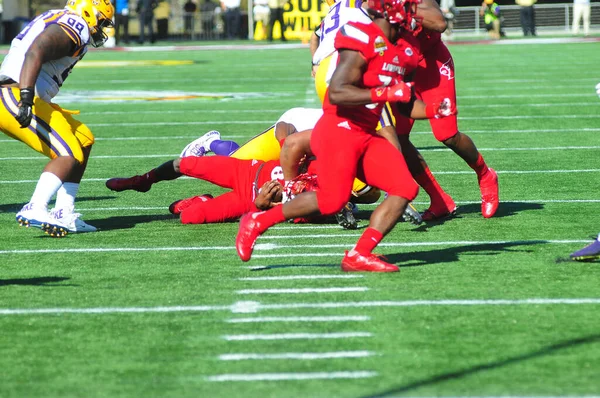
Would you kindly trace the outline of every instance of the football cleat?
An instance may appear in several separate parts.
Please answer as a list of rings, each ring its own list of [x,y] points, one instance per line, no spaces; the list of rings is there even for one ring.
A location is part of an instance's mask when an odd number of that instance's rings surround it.
[[[238,233],[236,237],[236,248],[238,255],[242,261],[246,262],[250,260],[256,240],[262,234],[263,230],[259,221],[256,220],[256,216],[261,212],[257,212],[253,213],[247,213],[240,218],[240,223]]]
[[[491,167],[483,177],[479,179],[479,183],[482,201],[481,208],[482,214],[484,218],[491,218],[496,213],[499,203],[499,196],[498,177],[496,172]]]
[[[181,158],[185,157],[194,156],[203,156],[210,151],[210,144],[214,141],[220,139],[220,132],[215,130],[211,130],[199,138],[195,140],[186,146],[183,150],[180,155]]]
[[[353,210],[356,207],[350,202],[348,202],[341,211],[335,214],[335,218],[337,222],[343,229],[354,230],[358,228],[357,219],[354,217]]]
[[[209,199],[213,199],[213,196],[209,194],[203,194],[205,195],[191,197],[191,198],[182,199],[174,202],[169,206],[169,211],[171,214],[178,215],[182,212],[187,208],[199,202],[205,202],[209,200]]]
[[[88,224],[79,218],[82,215],[79,213],[75,213],[73,208],[55,209],[50,212],[50,220],[42,229],[49,235],[53,237],[61,237],[65,236],[69,233],[84,233],[97,231],[97,228]]]
[[[402,215],[402,217],[403,221],[408,222],[409,222],[415,225],[419,225],[423,223],[423,219],[421,215],[415,207],[410,203],[409,202],[405,210]]]
[[[450,196],[444,193],[443,195],[444,203],[438,206],[438,205],[431,204],[429,208],[423,212],[421,216],[423,221],[433,221],[439,219],[448,218],[452,217],[456,215],[457,206],[453,200]]]
[[[47,207],[43,205],[38,205],[29,201],[16,215],[16,220],[20,226],[29,227],[33,227],[42,229],[49,221],[50,217],[48,213]]]
[[[137,175],[132,177],[126,178],[114,178],[107,180],[105,184],[107,188],[113,191],[119,192],[127,190],[133,190],[139,192],[148,192],[151,188],[152,184],[147,177],[147,175],[141,176]]]
[[[342,271],[347,272],[398,272],[399,268],[392,264],[386,262],[374,254],[362,255],[352,249],[350,252],[346,251],[341,266]]]
[[[585,247],[571,254],[570,257],[572,260],[579,261],[590,261],[600,259],[600,234],[598,238],[593,242]]]

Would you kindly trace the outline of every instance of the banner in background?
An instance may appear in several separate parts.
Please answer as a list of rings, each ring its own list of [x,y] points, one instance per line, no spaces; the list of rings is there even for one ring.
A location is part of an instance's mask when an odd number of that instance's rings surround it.
[[[285,37],[290,40],[297,40],[308,41],[312,33],[319,25],[321,21],[326,15],[329,9],[324,0],[290,0],[284,8],[284,27]],[[273,39],[280,39],[281,35],[281,30],[277,22],[273,31]],[[256,26],[255,39],[259,40],[264,38],[261,31],[261,26]]]

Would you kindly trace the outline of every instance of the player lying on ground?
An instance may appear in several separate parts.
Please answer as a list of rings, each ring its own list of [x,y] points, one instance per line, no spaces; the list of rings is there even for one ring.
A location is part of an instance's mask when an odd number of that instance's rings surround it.
[[[89,44],[99,48],[107,38],[103,29],[112,25],[114,9],[109,0],[69,0],[65,8],[46,11],[28,24],[11,43],[11,47],[0,68],[0,131],[11,137],[24,143],[36,151],[50,158],[39,179],[30,201],[15,215],[19,225],[40,228],[52,236],[63,236],[67,233],[91,232],[97,229],[78,218],[79,214],[74,212],[74,203],[94,140],[92,132],[82,123],[74,119],[72,115],[79,112],[66,111],[52,101],[75,65],[86,54]],[[47,205],[56,193],[55,208],[48,213]]]
[[[195,196],[172,203],[169,207],[170,212],[179,216],[183,224],[199,224],[223,222],[237,219],[245,213],[261,210],[266,210],[281,202],[283,193],[283,173],[278,160],[266,161],[237,159],[232,157],[216,155],[217,156],[189,156],[171,160],[151,170],[144,175],[127,178],[114,178],[107,181],[105,186],[114,191],[134,190],[140,192],[148,192],[152,185],[162,181],[173,180],[184,175],[200,179],[231,190],[214,198],[210,195]],[[307,173],[286,185],[289,191],[288,196],[298,194],[309,188],[316,189],[316,177],[313,172],[314,161],[308,165],[304,161],[302,167]],[[344,208],[336,219],[345,229],[356,229],[356,223],[350,208]],[[302,185],[296,182],[311,183]],[[307,221],[304,219],[296,221]]]
[[[211,150],[215,154],[249,160],[255,159],[265,161],[280,159],[281,147],[286,137],[307,130],[312,130],[316,123],[323,114],[322,109],[296,107],[288,110],[282,114],[276,123],[241,146],[232,141],[222,140],[218,131],[211,131],[191,143],[184,149],[182,156],[201,156]],[[356,178],[352,189],[353,193],[352,202],[359,204],[368,204],[375,203],[381,196],[380,190],[371,187]],[[411,218],[416,218],[416,209],[411,205],[408,210],[413,215],[405,214]]]

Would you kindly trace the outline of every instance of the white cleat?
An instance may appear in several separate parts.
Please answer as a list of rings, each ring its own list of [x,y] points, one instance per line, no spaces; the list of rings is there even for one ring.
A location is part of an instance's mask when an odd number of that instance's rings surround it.
[[[79,218],[82,214],[73,212],[74,208],[66,209],[55,209],[50,212],[50,220],[43,229],[48,235],[55,237],[61,237],[65,236],[69,233],[80,233],[93,232],[97,231],[97,228],[88,224]]]
[[[181,158],[191,156],[203,156],[210,151],[210,144],[214,141],[220,139],[220,132],[215,130],[211,130],[199,138],[195,140],[186,146],[183,150],[180,156]]]
[[[43,229],[50,219],[47,209],[46,205],[38,205],[29,201],[16,215],[16,220],[20,226],[29,227],[33,227]]]

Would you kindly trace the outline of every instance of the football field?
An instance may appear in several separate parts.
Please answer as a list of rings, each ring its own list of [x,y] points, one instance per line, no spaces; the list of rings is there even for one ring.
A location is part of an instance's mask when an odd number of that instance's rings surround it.
[[[240,262],[234,247],[238,223],[186,226],[166,210],[172,201],[198,194],[221,194],[224,189],[188,177],[155,185],[148,193],[112,192],[103,185],[108,178],[141,174],[178,155],[184,146],[212,128],[240,144],[269,127],[289,107],[319,107],[310,73],[308,48],[289,47],[127,52],[91,51],[73,71],[56,101],[65,108],[82,110],[77,118],[91,127],[97,139],[79,194],[76,211],[101,231],[55,239],[35,229],[19,228],[14,215],[29,199],[47,159],[18,142],[0,134],[0,397],[444,397],[600,397],[600,262],[579,263],[568,260],[568,254],[588,244],[600,231],[600,101],[593,88],[600,80],[600,42],[569,44],[454,45],[460,128],[473,139],[489,165],[499,173],[501,205],[493,219],[482,218],[476,174],[456,155],[434,139],[427,122],[416,122],[411,136],[442,186],[458,204],[457,218],[418,226],[400,222],[376,250],[402,269],[393,274],[345,274],[338,268],[344,251],[352,247],[363,230],[349,231],[332,224],[279,224],[258,240],[251,262]],[[374,206],[362,205],[359,214],[363,228]],[[414,205],[422,212],[430,204],[422,190]]]

